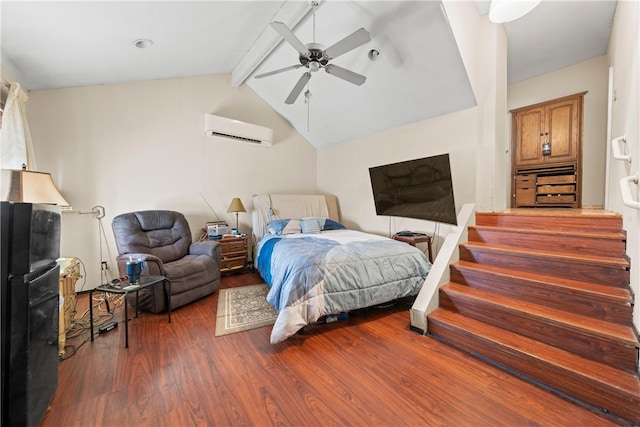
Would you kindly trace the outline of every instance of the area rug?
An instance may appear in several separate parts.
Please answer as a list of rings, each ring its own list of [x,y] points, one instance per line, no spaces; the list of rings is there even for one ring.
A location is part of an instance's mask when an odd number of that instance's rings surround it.
[[[269,290],[268,284],[260,284],[233,288],[221,289],[219,294],[218,303],[215,335],[220,336],[258,328],[266,326],[273,325],[277,316],[277,312],[266,300],[266,296]]]

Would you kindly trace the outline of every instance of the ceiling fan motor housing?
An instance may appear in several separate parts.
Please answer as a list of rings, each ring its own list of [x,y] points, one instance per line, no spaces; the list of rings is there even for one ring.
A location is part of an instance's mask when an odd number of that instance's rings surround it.
[[[329,60],[325,53],[325,48],[323,45],[316,43],[310,43],[305,46],[308,48],[309,52],[308,54],[299,54],[299,61],[303,66],[308,67],[310,62],[318,62],[321,66],[325,66],[328,64]]]
[[[285,101],[286,104],[293,104],[311,78],[312,74],[323,68],[329,74],[356,85],[361,85],[366,81],[366,77],[357,73],[333,64],[328,64],[330,60],[334,59],[370,41],[371,37],[368,31],[363,28],[359,29],[327,48],[323,45],[315,43],[315,14],[314,17],[314,43],[303,44],[287,25],[279,21],[273,21],[270,25],[276,31],[299,53],[299,64],[254,76],[260,78],[302,67],[306,67],[308,71],[301,76]]]

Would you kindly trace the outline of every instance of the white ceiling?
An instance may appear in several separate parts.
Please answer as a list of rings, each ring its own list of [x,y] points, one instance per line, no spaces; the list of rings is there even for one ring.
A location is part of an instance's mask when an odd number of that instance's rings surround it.
[[[273,20],[284,21],[304,44],[314,40],[309,2],[300,1],[4,1],[0,2],[2,68],[28,89],[35,90],[214,74],[231,73],[232,85],[246,83],[316,147],[323,147],[472,106],[476,103],[440,1],[322,1],[316,12],[316,42],[329,46],[362,27],[371,32],[372,41],[330,62],[366,76],[368,80],[361,86],[357,86],[321,71],[314,73],[308,88],[311,93],[308,106],[302,94],[292,106],[283,102],[305,69],[301,68],[259,79],[253,75],[297,64],[299,54],[268,25]],[[532,13],[504,26],[508,36],[508,79],[511,84],[606,53],[616,1],[560,1],[544,0]],[[150,49],[137,49],[131,45],[139,37],[155,41]],[[481,14],[487,14],[489,1],[474,0]],[[381,54],[376,61],[369,60],[367,53],[375,47]],[[251,117],[232,117],[250,122]]]

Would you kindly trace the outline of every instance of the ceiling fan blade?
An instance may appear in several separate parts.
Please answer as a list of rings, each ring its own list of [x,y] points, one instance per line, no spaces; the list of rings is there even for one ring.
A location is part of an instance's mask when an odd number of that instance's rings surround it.
[[[325,65],[325,71],[330,74],[357,85],[362,85],[366,81],[366,77],[362,75],[341,67],[331,64]]]
[[[257,75],[256,74],[255,78],[261,78],[269,76],[287,71],[299,68],[303,66],[302,64],[297,64],[295,65],[289,66],[284,68],[275,70]]]
[[[299,95],[300,94],[311,77],[311,72],[305,72],[298,81],[285,101],[286,104],[293,104],[296,100]]]
[[[350,35],[339,41],[326,49],[325,48],[325,53],[328,58],[333,59],[368,42],[372,39],[369,32],[363,28],[360,28]]]
[[[301,54],[307,56],[310,54],[309,50],[298,38],[283,22],[274,21],[270,23],[271,27],[275,30],[293,47]]]

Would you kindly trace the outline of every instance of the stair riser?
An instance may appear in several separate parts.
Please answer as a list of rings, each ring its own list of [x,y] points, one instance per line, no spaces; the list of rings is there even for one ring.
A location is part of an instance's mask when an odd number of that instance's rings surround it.
[[[441,339],[450,345],[468,353],[479,355],[532,378],[554,389],[583,401],[596,407],[605,409],[610,413],[640,425],[640,400],[639,396],[627,394],[613,387],[606,387],[571,370],[567,370],[539,359],[531,357],[525,353],[519,352],[463,330],[429,319],[428,324],[429,333]]]
[[[600,294],[592,294],[573,289],[568,289],[548,283],[474,269],[456,265],[452,265],[450,269],[451,273],[451,281],[524,301],[595,318],[623,325],[630,325],[633,317],[633,308],[628,301],[618,298],[607,299]]]
[[[621,240],[591,237],[587,236],[560,236],[552,234],[528,233],[523,230],[513,231],[497,229],[479,229],[469,226],[468,233],[468,241],[479,242],[504,246],[509,246],[520,249],[549,250],[574,254],[622,258],[625,254],[625,242]]]
[[[520,215],[504,215],[478,212],[476,215],[476,225],[504,227],[543,230],[553,230],[570,232],[574,231],[579,232],[591,232],[595,230],[602,232],[611,232],[613,233],[622,231],[622,218],[615,216],[594,217],[586,216],[554,216]]]
[[[477,247],[472,248],[460,245],[460,259],[466,261],[512,269],[520,271],[536,272],[547,275],[595,283],[610,286],[626,288],[629,283],[629,271],[626,269],[610,267],[587,262],[572,262],[559,258],[554,258],[552,254],[544,258],[538,256],[502,251],[492,251]]]
[[[534,316],[528,313],[511,309],[467,296],[463,297],[458,294],[447,294],[444,290],[440,290],[440,307],[457,312],[469,317],[503,329],[511,331],[519,334],[580,355],[589,359],[609,364],[614,367],[632,372],[636,370],[637,356],[637,349],[628,343],[619,341],[609,336],[595,336],[586,331],[570,325],[555,322],[549,319]]]

